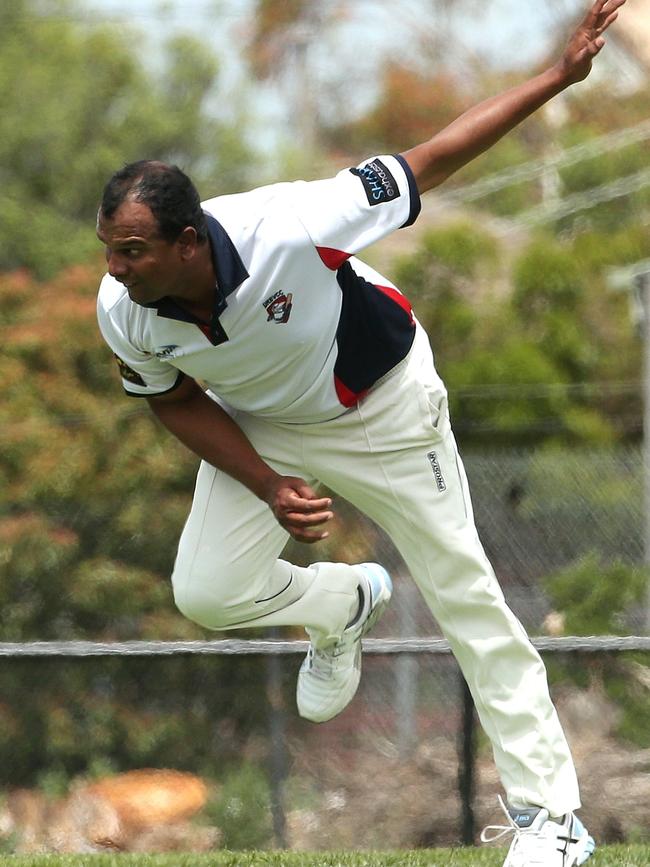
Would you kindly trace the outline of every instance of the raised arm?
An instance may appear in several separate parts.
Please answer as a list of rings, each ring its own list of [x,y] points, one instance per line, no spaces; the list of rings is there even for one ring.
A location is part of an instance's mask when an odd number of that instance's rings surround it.
[[[490,147],[548,101],[569,86],[586,78],[591,70],[592,61],[605,44],[603,33],[616,19],[620,8],[627,0],[596,0],[570,39],[559,61],[540,74],[519,85],[474,106],[429,140],[407,151],[403,155],[413,171],[420,193],[436,187],[454,173]]]
[[[279,475],[260,457],[235,421],[216,403],[208,397],[191,378],[187,377],[177,389],[163,395],[148,398],[149,405],[157,417],[180,441],[201,458],[245,485],[259,498],[267,503],[278,521],[292,537],[301,542],[318,542],[329,534],[321,527],[333,517],[330,498],[319,498],[303,479]]]

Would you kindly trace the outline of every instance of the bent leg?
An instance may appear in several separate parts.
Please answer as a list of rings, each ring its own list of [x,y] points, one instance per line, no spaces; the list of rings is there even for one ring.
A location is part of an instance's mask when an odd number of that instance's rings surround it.
[[[193,504],[180,540],[172,578],[175,602],[181,612],[190,619],[209,629],[228,629],[296,625],[307,627],[318,642],[327,642],[339,637],[358,606],[358,574],[346,564],[318,563],[307,568],[296,566],[278,558],[288,538],[268,507],[240,483],[206,463],[202,463],[198,473]]]

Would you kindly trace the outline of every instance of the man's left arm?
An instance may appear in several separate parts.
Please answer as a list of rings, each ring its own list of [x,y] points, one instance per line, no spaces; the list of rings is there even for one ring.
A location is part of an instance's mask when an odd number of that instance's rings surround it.
[[[474,106],[429,140],[407,151],[402,154],[413,172],[420,193],[438,186],[452,174],[492,146],[525,119],[569,86],[586,78],[591,70],[592,62],[605,43],[603,33],[617,18],[619,9],[627,0],[596,0],[570,39],[560,59],[545,71],[521,84]]]

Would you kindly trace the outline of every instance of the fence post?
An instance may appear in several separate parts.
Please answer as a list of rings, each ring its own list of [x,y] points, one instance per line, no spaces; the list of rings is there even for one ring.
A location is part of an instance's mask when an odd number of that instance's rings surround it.
[[[395,670],[395,691],[394,706],[396,710],[397,728],[397,744],[400,758],[404,759],[410,756],[417,744],[417,697],[419,662],[414,654],[401,654],[396,661]],[[400,582],[399,631],[400,636],[411,636],[415,634],[415,611],[417,588],[410,579]]]
[[[282,660],[279,655],[271,654],[266,659],[267,682],[266,688],[269,711],[270,759],[270,774],[271,808],[273,829],[276,848],[287,849],[286,820],[284,805],[284,784],[287,774],[286,724],[282,682]],[[278,638],[279,631],[273,628],[271,638]]]
[[[644,490],[644,562],[646,566],[650,566],[650,271],[645,270],[635,276],[635,290],[638,294],[643,312],[642,323],[643,347],[643,468]],[[646,591],[646,608],[644,622],[645,630],[650,633],[650,585]]]
[[[475,841],[475,821],[473,807],[475,784],[476,721],[474,703],[469,689],[461,672],[459,676],[460,686],[460,695],[462,708],[461,717],[461,728],[459,740],[459,767],[458,782],[461,801],[461,809],[462,825],[461,832],[463,845],[473,845]]]

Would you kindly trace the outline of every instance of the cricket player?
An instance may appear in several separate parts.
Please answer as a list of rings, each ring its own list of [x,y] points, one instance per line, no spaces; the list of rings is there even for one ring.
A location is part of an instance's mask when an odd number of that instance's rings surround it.
[[[179,168],[154,161],[140,161],[115,172],[104,189],[96,231],[105,248],[108,270],[99,291],[98,315],[101,332],[116,357],[126,394],[146,398],[157,419],[202,459],[190,514],[181,537],[172,578],[175,603],[188,618],[213,630],[298,625],[306,627],[311,646],[298,676],[297,703],[301,716],[322,723],[342,711],[353,698],[360,679],[361,642],[391,598],[391,578],[380,565],[319,562],[301,568],[280,558],[288,537],[314,544],[325,538],[333,513],[331,500],[316,491],[320,482],[355,505],[389,533],[452,647],[472,693],[482,725],[490,739],[507,798],[506,824],[496,831],[513,835],[506,867],[573,867],[589,859],[595,843],[573,812],[580,806],[576,776],[568,745],[550,699],[544,665],[506,603],[476,533],[466,478],[450,426],[445,388],[436,371],[428,339],[405,296],[391,282],[354,257],[361,249],[417,219],[421,194],[438,185],[564,89],[586,77],[624,0],[595,0],[556,64],[520,85],[476,105],[429,140],[397,155],[379,155],[326,180],[277,184],[201,202],[193,184]]]

